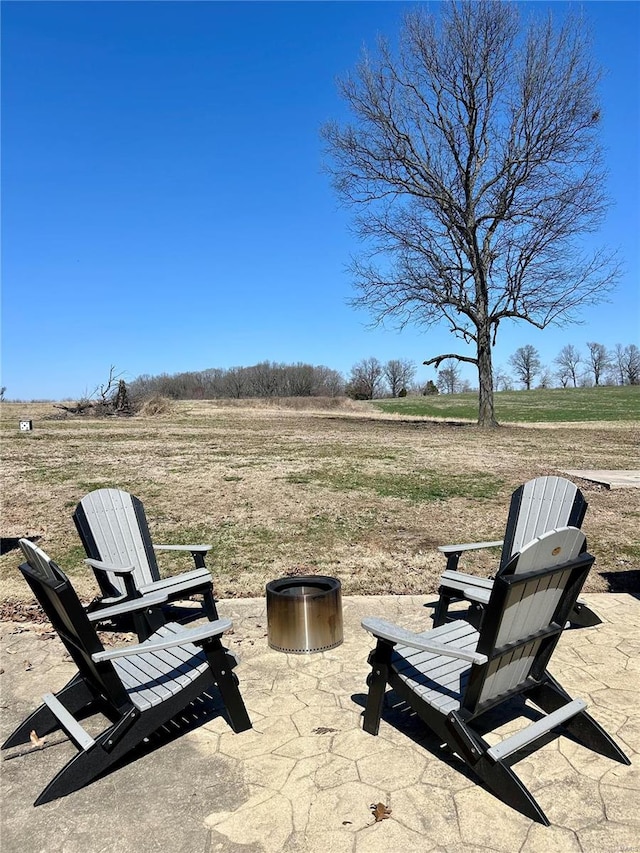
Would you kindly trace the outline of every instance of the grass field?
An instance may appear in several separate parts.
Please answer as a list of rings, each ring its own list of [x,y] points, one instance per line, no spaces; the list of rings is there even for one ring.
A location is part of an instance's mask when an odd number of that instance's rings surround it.
[[[539,389],[528,391],[496,392],[495,397],[495,410],[498,421],[508,423],[533,423],[613,421],[638,421],[640,417],[640,386],[607,387],[595,388]],[[478,408],[477,392],[461,394],[420,397],[375,401],[371,404],[383,412],[428,417],[466,419],[477,421]]]
[[[105,486],[121,487],[141,497],[156,543],[208,542],[214,545],[209,561],[219,597],[263,595],[265,582],[288,573],[323,573],[340,577],[346,594],[435,592],[444,561],[436,549],[438,544],[502,538],[510,493],[525,479],[570,468],[638,468],[638,429],[625,414],[607,422],[602,405],[599,422],[510,425],[488,433],[456,420],[439,422],[412,416],[405,400],[400,414],[386,414],[367,402],[309,400],[242,403],[206,401],[175,403],[167,414],[127,419],[58,418],[51,404],[4,403],[1,412],[3,483],[2,537],[39,536],[39,544],[69,572],[86,600],[97,592],[71,519],[72,510],[86,491]],[[610,490],[585,482],[579,482],[590,504],[584,527],[597,562],[587,583],[587,590],[638,589],[640,491]],[[4,602],[30,600],[30,592],[17,572],[18,552],[14,550],[0,556]],[[496,554],[469,553],[463,568],[487,575],[495,566]],[[188,560],[163,554],[160,561],[165,573],[189,568]],[[34,431],[21,434],[17,421],[32,418]],[[441,409],[439,417],[454,418]]]

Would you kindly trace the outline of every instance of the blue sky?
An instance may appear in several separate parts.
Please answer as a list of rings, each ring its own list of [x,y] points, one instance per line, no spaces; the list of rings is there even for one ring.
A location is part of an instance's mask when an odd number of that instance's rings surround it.
[[[127,377],[251,364],[264,360],[325,364],[345,373],[363,357],[425,359],[458,346],[444,326],[425,333],[415,329],[369,329],[370,318],[346,304],[353,292],[346,266],[358,246],[348,229],[350,213],[341,207],[321,167],[323,156],[319,129],[326,120],[347,118],[334,81],[353,67],[364,44],[373,46],[378,32],[393,39],[408,3],[2,2],[3,197],[2,382],[10,399],[77,397],[105,380],[112,364]],[[610,303],[583,312],[584,325],[540,332],[522,323],[501,327],[493,363],[499,367],[518,346],[531,342],[548,364],[565,343],[637,343],[639,335],[640,133],[640,3],[586,2],[583,10],[593,26],[595,58],[608,70],[601,87],[610,194],[616,203],[595,241],[619,248],[626,272]],[[552,9],[561,16],[569,4],[524,3],[525,12]],[[419,367],[418,379],[436,378],[433,369]]]

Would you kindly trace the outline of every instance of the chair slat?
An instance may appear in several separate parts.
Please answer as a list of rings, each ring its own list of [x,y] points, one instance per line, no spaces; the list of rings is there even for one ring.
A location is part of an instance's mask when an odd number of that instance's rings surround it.
[[[159,579],[157,568],[152,566],[140,531],[139,519],[136,515],[131,495],[116,489],[99,489],[85,496],[81,503],[100,554],[99,559],[105,562],[124,565],[134,564],[134,582],[139,587]],[[110,582],[123,593],[126,592],[123,580],[109,572]]]
[[[571,511],[578,490],[575,484],[563,478],[550,476],[533,479],[524,485],[521,507],[509,556],[521,551],[524,545],[549,530],[568,524]]]

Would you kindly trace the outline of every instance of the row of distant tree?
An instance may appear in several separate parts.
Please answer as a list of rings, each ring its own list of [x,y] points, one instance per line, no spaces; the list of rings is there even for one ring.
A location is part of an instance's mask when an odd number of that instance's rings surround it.
[[[518,348],[509,359],[509,365],[516,380],[527,389],[536,386],[541,388],[558,387],[584,387],[606,385],[640,385],[640,349],[634,343],[626,346],[618,344],[612,349],[607,349],[603,344],[596,342],[587,342],[585,352],[570,344],[565,345],[554,359],[552,365],[544,365],[536,348],[530,345]],[[498,370],[494,374],[494,386],[496,390],[507,390],[513,387],[513,380],[506,371]]]
[[[339,372],[328,367],[299,363],[290,365],[265,361],[255,365],[244,367],[233,367],[228,369],[214,368],[198,371],[154,376],[144,375],[138,377],[129,384],[129,394],[134,399],[162,396],[174,399],[195,399],[276,397],[339,396],[344,395],[345,381]]]
[[[583,352],[572,344],[565,345],[550,364],[544,364],[537,349],[529,344],[517,349],[508,359],[508,368],[498,367],[493,371],[493,386],[496,391],[514,390],[517,386],[528,389],[534,388],[587,387],[607,385],[640,385],[640,350],[636,344],[625,345],[618,344],[612,349],[607,349],[602,343],[588,342]],[[449,359],[438,372],[435,388],[441,393],[458,393],[470,389],[467,381],[462,378],[459,363]]]
[[[417,365],[412,360],[398,358],[382,362],[373,356],[354,363],[347,378],[332,368],[301,363],[287,364],[266,361],[248,367],[214,368],[201,371],[139,376],[128,385],[129,396],[134,400],[160,396],[177,399],[253,398],[270,397],[347,396],[357,399],[368,399],[404,396],[408,394],[456,393],[473,390],[469,381],[462,377],[459,363],[453,359],[446,360],[437,372],[435,382],[430,380],[426,386],[416,382]],[[570,343],[561,349],[552,366],[544,365],[536,348],[528,344],[516,350],[508,360],[510,371],[498,367],[494,373],[494,390],[510,390],[519,385],[528,389],[535,387],[582,387],[586,386],[640,384],[640,349],[634,344],[625,346],[618,344],[612,351],[597,342],[589,342],[584,353]]]

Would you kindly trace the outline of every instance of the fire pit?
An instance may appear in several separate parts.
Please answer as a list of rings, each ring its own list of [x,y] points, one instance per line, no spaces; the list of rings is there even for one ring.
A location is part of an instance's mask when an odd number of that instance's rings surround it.
[[[269,646],[275,650],[297,654],[325,651],[335,648],[343,642],[343,625],[340,580],[324,576],[304,576],[279,579],[266,584],[268,635]]]

